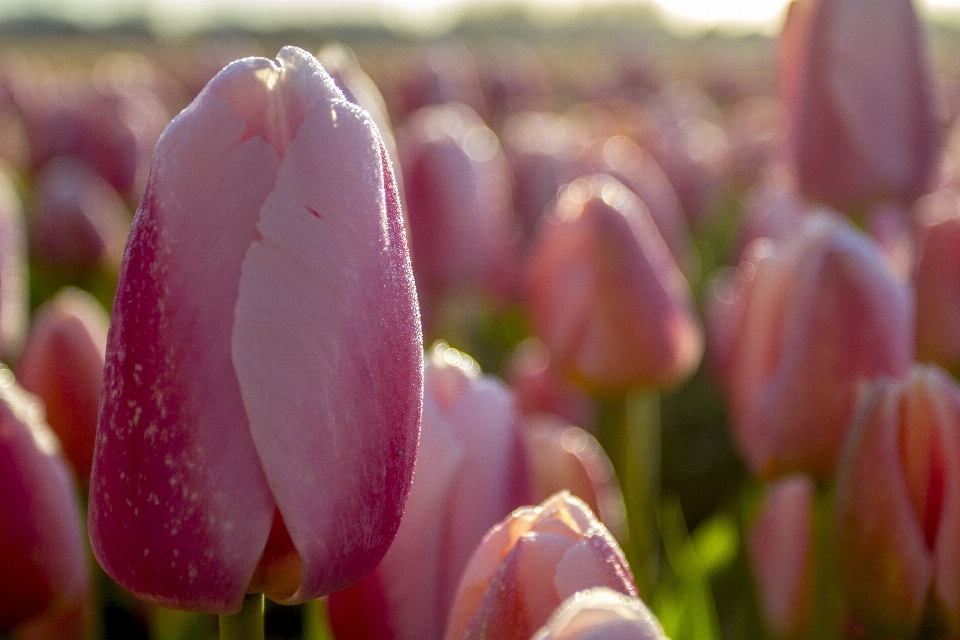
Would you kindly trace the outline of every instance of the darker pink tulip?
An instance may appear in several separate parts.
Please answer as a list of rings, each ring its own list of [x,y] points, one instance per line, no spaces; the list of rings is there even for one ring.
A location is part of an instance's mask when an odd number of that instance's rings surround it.
[[[755,578],[762,612],[767,623],[777,638],[807,638],[810,621],[813,582],[813,512],[814,488],[812,480],[807,476],[798,473],[778,481],[767,487],[756,521],[750,534],[749,543],[750,560]]]
[[[960,388],[942,369],[918,364],[909,375],[899,380],[887,379],[877,382],[865,398],[850,435],[838,473],[836,495],[836,540],[840,574],[851,610],[873,631],[914,637],[922,625],[932,637],[956,637],[960,630],[960,481]]]
[[[28,322],[28,310],[27,299],[28,287],[27,264],[27,250],[25,222],[19,200],[10,181],[0,169],[0,357],[10,357],[19,352]]]
[[[106,312],[92,295],[78,289],[68,288],[62,290],[37,311],[17,368],[19,381],[25,389],[38,395],[44,403],[47,421],[62,443],[65,457],[71,464],[81,483],[85,485],[89,479],[93,456],[109,318]]]
[[[951,188],[946,188],[918,201],[922,247],[914,278],[917,301],[917,347],[919,356],[951,369],[960,365],[960,193]]]
[[[537,506],[520,508],[490,530],[474,553],[460,583],[445,634],[446,640],[526,640],[550,619],[551,614],[569,597],[579,591],[596,587],[606,587],[631,597],[637,595],[630,570],[616,541],[582,501],[562,491]]]
[[[16,385],[10,370],[0,364],[0,486],[4,487],[0,495],[0,577],[0,633],[42,615],[58,615],[83,599],[90,586],[81,526],[81,515],[73,481],[65,461],[61,458],[57,439],[44,422],[42,406],[37,398],[25,392]]]
[[[785,24],[781,50],[781,86],[789,127],[789,146],[802,194],[840,208],[868,205],[882,199],[894,199],[906,204],[927,191],[937,163],[941,137],[932,78],[921,25],[910,0],[797,0],[792,4]]]
[[[604,587],[600,587],[579,592],[567,598],[554,613],[549,622],[533,636],[531,640],[667,640],[663,630],[658,621],[642,601]]]
[[[355,587],[331,595],[329,602],[332,626],[339,640],[377,640],[388,636],[396,640],[441,639],[455,590],[474,550],[488,529],[529,500],[522,418],[507,387],[493,376],[482,375],[474,359],[439,342],[426,358],[424,378],[424,401],[420,446],[410,495],[402,522],[392,546],[371,577]]]
[[[662,387],[676,384],[691,374],[700,362],[703,348],[702,329],[694,308],[690,289],[644,204],[619,182],[604,174],[577,180],[564,188],[549,218],[544,221],[531,255],[528,271],[528,300],[533,329],[548,348],[556,368],[593,390],[620,391],[640,387]]]
[[[875,243],[840,218],[822,212],[808,218],[794,238],[778,242],[762,239],[748,246],[738,270],[730,274],[728,285],[718,289],[724,299],[710,313],[714,358],[727,389],[735,437],[752,471],[766,478],[801,469],[820,477],[831,476],[854,410],[858,385],[879,376],[898,376],[907,372],[913,357],[914,304],[909,284],[896,276]]]
[[[297,603],[344,588],[370,574],[394,538],[409,488],[415,458],[421,406],[422,352],[418,313],[397,196],[384,148],[368,115],[347,100],[310,54],[288,46],[274,60],[247,58],[228,65],[168,127],[155,149],[151,176],[128,241],[108,338],[102,403],[90,490],[89,530],[94,554],[111,577],[140,597],[171,607],[224,613],[238,611],[246,592],[262,592],[278,602]]]

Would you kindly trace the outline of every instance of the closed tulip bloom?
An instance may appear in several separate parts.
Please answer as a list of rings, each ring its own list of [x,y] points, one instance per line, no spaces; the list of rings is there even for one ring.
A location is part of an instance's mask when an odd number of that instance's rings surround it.
[[[80,509],[70,473],[59,453],[59,442],[43,420],[40,401],[17,386],[9,369],[0,364],[0,486],[4,487],[0,495],[0,577],[0,633],[41,615],[56,614],[82,599],[90,586],[81,527]]]
[[[680,382],[697,368],[703,351],[703,331],[695,311],[691,291],[644,204],[622,184],[603,174],[578,180],[567,186],[559,197],[552,214],[542,226],[531,256],[528,272],[528,303],[534,330],[550,351],[554,366],[591,390],[622,391],[641,387],[666,387]]]
[[[886,379],[876,383],[864,401],[846,447],[837,478],[836,501],[836,540],[839,571],[850,607],[871,631],[915,637],[921,626],[934,633],[927,637],[955,637],[960,631],[960,483],[960,387],[939,367],[917,365],[909,375],[899,380]]]
[[[156,145],[150,179],[127,245],[108,337],[102,402],[90,489],[89,530],[94,555],[113,578],[140,597],[169,607],[224,613],[238,612],[245,594],[261,592],[281,603],[299,603],[349,586],[373,571],[393,539],[409,488],[416,451],[422,395],[422,346],[417,307],[396,192],[387,157],[370,117],[347,100],[309,53],[287,46],[275,61],[249,57],[226,66],[170,125]]]
[[[45,406],[47,421],[61,441],[66,459],[71,463],[81,483],[86,484],[89,479],[93,456],[109,318],[106,312],[93,296],[79,289],[66,288],[38,309],[17,368],[19,380],[23,387],[41,398]]]
[[[823,478],[832,474],[854,411],[858,386],[865,381],[883,376],[905,375],[913,359],[914,302],[908,283],[898,279],[875,244],[839,217],[820,212],[808,218],[798,234],[786,242],[758,241],[746,249],[736,285],[726,290],[731,299],[713,317],[726,327],[712,334],[728,342],[717,347],[721,369],[726,371],[734,434],[742,452],[753,471],[764,478],[801,470]],[[731,318],[724,317],[724,309],[735,315]]]
[[[404,640],[441,639],[456,588],[472,554],[486,532],[516,508],[528,502],[530,497],[526,475],[526,452],[523,445],[522,420],[509,389],[495,377],[481,374],[474,359],[439,342],[426,357],[424,380],[424,402],[420,446],[412,487],[402,522],[392,546],[371,577],[355,587],[330,595],[329,604],[332,627],[339,640],[378,640],[385,637]]]
[[[469,640],[483,638],[487,640],[527,639],[546,623],[562,602],[577,592],[596,587],[605,587],[631,597],[637,596],[631,572],[617,543],[584,503],[565,491],[553,496],[538,506],[521,508],[490,530],[474,553],[459,586],[445,636],[446,640]]]
[[[808,476],[796,474],[773,483],[767,489],[749,539],[749,552],[763,614],[768,625],[778,638],[807,638],[811,611],[813,556],[813,482]]]
[[[554,614],[549,623],[535,634],[531,640],[667,640],[663,630],[658,621],[642,601],[606,588],[596,588],[576,593],[567,599]]]
[[[937,193],[922,199],[917,203],[920,215],[922,247],[914,279],[917,301],[917,347],[919,356],[952,370],[960,364],[960,193],[953,189],[943,189]]]
[[[936,170],[941,137],[931,69],[928,63],[922,28],[911,0],[799,0],[791,5],[784,31],[781,59],[781,89],[785,102],[789,127],[789,145],[801,193],[839,208],[868,205],[884,199],[894,199],[907,204],[928,190],[932,173]]]

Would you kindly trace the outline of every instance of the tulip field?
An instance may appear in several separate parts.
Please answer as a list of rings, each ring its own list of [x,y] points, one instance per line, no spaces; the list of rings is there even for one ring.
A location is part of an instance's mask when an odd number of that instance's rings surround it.
[[[960,26],[924,20],[910,0],[793,0],[777,35],[671,32],[648,10],[614,5],[538,22],[518,8],[476,15],[442,33],[406,34],[383,25],[160,37],[135,26],[85,33],[50,22],[0,25],[0,640],[740,640],[960,639],[960,127]]]

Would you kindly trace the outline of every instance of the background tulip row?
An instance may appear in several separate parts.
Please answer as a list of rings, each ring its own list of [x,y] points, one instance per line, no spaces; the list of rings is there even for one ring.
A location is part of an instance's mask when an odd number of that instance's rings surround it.
[[[229,128],[212,95],[242,113],[253,76],[310,66],[290,48],[277,55],[279,68],[253,58],[214,76],[235,59],[277,53],[270,38],[209,40],[186,47],[149,42],[16,37],[0,44],[0,356],[0,555],[0,638],[214,638],[218,619],[246,589],[298,607],[267,603],[268,638],[675,638],[947,638],[960,636],[960,154],[954,32],[921,24],[909,0],[796,0],[777,40],[722,35],[685,39],[634,24],[631,12],[584,15],[581,24],[512,26],[522,38],[463,26],[458,37],[424,45],[354,34],[353,49],[298,34],[349,101],[370,114],[397,185],[377,161],[357,161],[366,120],[331,91],[291,83],[295,118],[307,118],[318,91],[337,111],[324,131],[348,152],[318,152],[348,178],[329,177],[329,201],[359,208],[368,196],[404,227],[383,225],[386,251],[408,244],[423,339],[422,413],[416,463],[406,435],[347,437],[318,457],[351,461],[384,439],[396,448],[387,461],[357,465],[383,477],[387,504],[413,484],[391,546],[364,556],[370,568],[318,566],[297,537],[314,526],[310,509],[282,514],[304,494],[350,492],[355,480],[343,473],[321,486],[303,462],[316,438],[300,434],[260,458],[277,508],[243,511],[265,536],[237,593],[229,575],[198,574],[187,558],[232,561],[243,553],[226,538],[191,550],[151,548],[109,513],[128,508],[128,517],[159,507],[183,518],[156,523],[174,536],[196,500],[226,509],[230,500],[179,491],[118,494],[143,463],[104,420],[163,443],[177,434],[138,427],[144,396],[123,395],[122,381],[140,379],[106,343],[115,291],[114,333],[153,336],[154,298],[140,296],[131,254],[151,250],[149,224],[138,222],[123,258],[133,214],[192,217],[194,200],[210,210],[249,207],[247,173],[194,179],[200,170],[183,147],[216,148],[201,135]],[[385,349],[308,380],[379,377],[396,406],[363,408],[410,420],[403,395],[420,387],[387,367],[418,361],[406,349],[404,284],[378,271],[384,251],[346,241],[329,245],[342,297],[354,300],[353,283],[384,277],[362,300],[376,317],[336,318],[335,347],[350,353],[393,331]],[[326,316],[329,302],[313,302],[310,278],[273,281],[270,271],[230,314],[253,324]],[[264,365],[287,357],[280,338],[238,377],[248,417],[313,395],[306,382]],[[267,156],[296,159],[305,133],[271,129],[277,119],[246,112],[242,141],[260,136]],[[169,371],[196,370],[154,393],[219,392],[218,382],[203,378],[216,358],[212,337]],[[350,522],[368,515],[363,505],[342,510],[329,540],[350,538]],[[266,290],[295,289],[302,308],[277,313]],[[184,465],[179,479],[201,478],[160,444],[150,465]],[[246,483],[247,466],[224,454],[216,471]],[[210,289],[189,289],[196,302],[233,276],[205,272]],[[372,192],[352,187],[373,175],[380,181]],[[196,97],[193,107],[161,136],[171,119]],[[175,375],[148,367],[154,385]],[[596,632],[578,622],[593,606]],[[284,184],[278,168],[263,193]],[[329,211],[308,209],[322,223]]]

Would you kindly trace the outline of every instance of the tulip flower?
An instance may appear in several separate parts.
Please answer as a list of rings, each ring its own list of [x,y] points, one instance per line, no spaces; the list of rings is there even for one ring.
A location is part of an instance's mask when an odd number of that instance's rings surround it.
[[[560,416],[574,424],[590,427],[594,418],[595,408],[588,394],[568,380],[551,366],[549,352],[540,340],[535,337],[530,337],[521,341],[509,356],[505,368],[504,377],[515,393],[518,407],[523,414],[529,416],[544,413]]]
[[[534,330],[548,348],[555,366],[585,387],[598,390],[621,391],[642,387],[661,387],[675,384],[691,374],[701,360],[704,336],[694,308],[691,291],[644,204],[622,184],[604,174],[576,180],[563,190],[549,219],[542,226],[532,253],[528,274],[528,300]]]
[[[311,55],[288,46],[274,60],[247,58],[228,65],[168,127],[155,149],[150,178],[127,244],[108,337],[102,402],[90,488],[89,529],[94,556],[117,582],[142,598],[168,607],[224,613],[238,612],[246,593],[263,593],[281,603],[299,603],[349,586],[373,571],[394,538],[408,491],[416,453],[422,392],[422,346],[417,305],[392,172],[375,126],[364,112],[347,100]]]
[[[799,0],[792,3],[784,29],[781,53],[781,89],[787,112],[790,152],[802,194],[842,209],[871,204],[889,198],[907,204],[927,191],[937,164],[941,137],[931,69],[928,62],[922,29],[911,0],[884,0],[878,3],[861,0]]]
[[[19,351],[28,320],[26,241],[23,215],[20,204],[12,185],[6,175],[0,170],[0,356],[11,356]]]
[[[568,598],[554,614],[549,623],[535,634],[531,640],[667,640],[663,630],[655,617],[641,600],[628,597],[615,591],[601,587],[576,593]]]
[[[90,294],[76,288],[65,288],[37,311],[17,368],[20,383],[26,390],[38,395],[45,405],[47,421],[62,443],[65,457],[72,465],[81,483],[86,484],[89,479],[93,456],[109,318],[106,312]]]
[[[90,586],[81,527],[80,510],[71,475],[59,451],[59,442],[43,420],[43,412],[38,399],[16,386],[11,370],[0,364],[0,486],[4,487],[0,495],[0,577],[0,633],[42,615],[55,615],[81,600]]]
[[[960,365],[960,199],[960,194],[955,189],[944,189],[922,199],[917,204],[920,215],[922,246],[918,265],[914,275],[914,283],[917,299],[917,347],[919,356],[951,369]]]
[[[836,541],[839,572],[851,610],[873,631],[911,637],[923,627],[934,637],[956,637],[960,630],[960,481],[960,388],[941,368],[918,364],[909,375],[899,380],[885,379],[877,382],[865,397],[849,438],[837,476],[836,501]]]
[[[855,408],[857,388],[862,382],[882,376],[898,376],[907,373],[913,357],[914,304],[908,284],[897,277],[876,245],[839,217],[820,212],[808,218],[797,235],[786,242],[758,241],[747,248],[736,279],[741,282],[725,291],[732,298],[714,309],[713,319],[724,328],[710,333],[727,342],[716,346],[721,371],[725,370],[735,438],[752,471],[765,478],[802,470],[822,478],[832,474]]]
[[[472,553],[488,529],[529,500],[522,419],[509,389],[495,377],[481,374],[477,363],[467,355],[440,342],[427,355],[424,376],[424,402],[419,454],[408,503],[394,543],[371,577],[355,587],[330,595],[329,606],[332,626],[339,640],[375,640],[386,637],[405,640],[442,638],[453,595]]]
[[[630,570],[617,543],[584,503],[564,491],[553,496],[538,506],[521,508],[490,530],[474,553],[459,585],[445,636],[446,640],[501,639],[527,639],[546,623],[562,602],[577,592],[596,587],[605,587],[631,597],[637,596]]]
[[[810,622],[813,581],[813,515],[814,485],[808,476],[796,474],[773,483],[767,489],[749,540],[750,559],[765,620],[777,638],[807,638]]]

